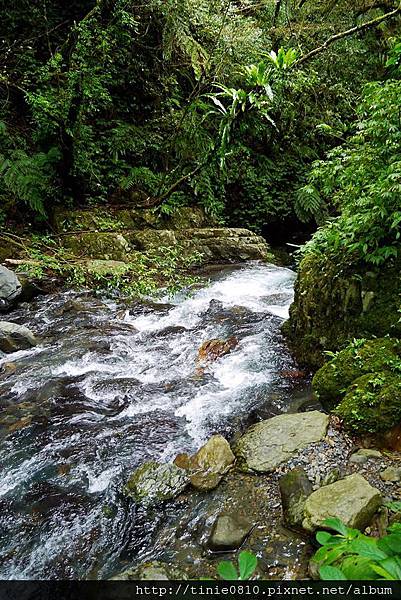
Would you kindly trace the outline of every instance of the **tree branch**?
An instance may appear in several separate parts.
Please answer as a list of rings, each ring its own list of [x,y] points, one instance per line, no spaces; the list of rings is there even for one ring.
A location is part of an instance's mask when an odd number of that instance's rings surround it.
[[[393,18],[401,13],[401,3],[399,7],[388,13],[347,30],[334,35],[326,40],[322,45],[312,50],[300,58],[293,66],[299,66],[325,50],[333,43],[341,39],[377,26],[387,20]]]

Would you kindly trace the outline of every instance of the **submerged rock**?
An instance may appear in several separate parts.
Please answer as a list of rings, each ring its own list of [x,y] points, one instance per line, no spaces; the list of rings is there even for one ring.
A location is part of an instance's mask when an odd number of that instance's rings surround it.
[[[20,282],[14,272],[5,267],[0,264],[0,310],[4,310],[8,309],[11,304],[22,292],[22,286]]]
[[[26,327],[10,322],[4,321],[0,321],[0,350],[6,353],[10,353],[31,348],[37,344],[37,341],[33,333]]]
[[[173,464],[164,464],[153,461],[150,461],[140,466],[130,477],[124,489],[125,494],[138,502],[147,503],[156,503],[172,499],[185,490],[189,483],[189,479],[187,473],[182,469]]]
[[[298,451],[310,444],[322,440],[326,434],[329,420],[329,416],[316,410],[305,413],[280,415],[256,424],[249,429],[240,439],[237,443],[234,451],[240,463],[240,467],[247,471],[264,472],[269,472],[292,457]]]
[[[248,519],[237,514],[223,514],[218,516],[213,526],[208,542],[208,547],[213,550],[233,550],[240,547],[253,527],[253,523]]]
[[[226,340],[214,339],[206,341],[200,347],[198,352],[197,363],[204,363],[210,361],[215,361],[219,358],[225,355],[230,353],[238,344],[238,340],[234,335]]]
[[[325,486],[312,493],[306,500],[303,523],[303,527],[308,531],[312,531],[321,526],[326,518],[331,517],[338,518],[350,527],[362,530],[368,526],[376,512],[382,504],[382,498],[379,490],[371,486],[365,478],[358,474],[353,474],[330,485]]]
[[[299,467],[293,469],[280,478],[279,484],[284,518],[285,523],[291,527],[296,527],[301,526],[304,516],[304,509],[307,497],[313,492],[313,487],[312,483],[308,478],[304,469]]]
[[[235,457],[226,439],[220,435],[216,435],[211,437],[208,441],[190,460],[190,464],[189,471],[191,484],[197,489],[204,491],[213,489],[219,484],[222,478],[229,470],[235,461]]]
[[[166,563],[158,561],[150,561],[139,565],[138,567],[128,569],[110,578],[112,580],[141,580],[145,581],[152,580],[156,581],[163,580],[186,580],[187,578],[186,574],[182,571]]]

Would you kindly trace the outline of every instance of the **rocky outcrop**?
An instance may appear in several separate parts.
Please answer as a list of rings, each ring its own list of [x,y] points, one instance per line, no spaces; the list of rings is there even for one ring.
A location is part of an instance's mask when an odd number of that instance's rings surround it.
[[[253,527],[253,523],[248,519],[237,514],[220,514],[214,523],[207,545],[211,550],[220,551],[234,550],[240,547]]]
[[[26,327],[10,322],[4,321],[0,321],[0,350],[6,353],[10,353],[31,348],[37,344],[37,341],[33,333]]]
[[[399,340],[391,338],[380,338],[360,343],[352,343],[316,372],[312,382],[313,389],[320,402],[329,410],[335,409],[336,414],[342,418],[346,427],[357,433],[374,433],[387,431],[401,422],[401,377],[399,371],[401,363],[401,344]]]
[[[230,469],[235,461],[235,457],[226,439],[220,435],[216,435],[211,437],[205,445],[199,449],[197,453],[190,457],[184,454],[178,455],[175,461],[175,465],[187,470],[192,486],[197,489],[203,491],[207,491],[215,488],[220,482],[222,478]]]
[[[5,267],[0,264],[0,310],[7,310],[15,299],[22,293],[22,286],[20,282],[14,272]]]
[[[304,469],[299,467],[291,470],[280,478],[279,483],[283,514],[285,524],[291,527],[301,527],[304,516],[304,509],[307,497],[313,492],[313,487],[312,483],[308,478]]]
[[[310,532],[323,525],[324,520],[330,517],[336,517],[348,526],[362,530],[369,525],[374,515],[383,502],[379,490],[373,487],[360,474],[353,474],[330,485],[324,486],[312,493],[306,500],[303,523],[303,527]]]
[[[125,494],[138,502],[146,504],[151,504],[167,500],[171,500],[185,490],[189,483],[189,479],[187,473],[182,469],[173,464],[163,464],[151,461],[142,465],[132,474],[124,488]]]
[[[401,337],[401,321],[399,317],[399,291],[401,287],[401,261],[399,260],[377,270],[361,265],[345,268],[333,263],[325,256],[308,254],[301,263],[295,287],[295,299],[290,311],[290,319],[283,325],[283,330],[286,335],[299,363],[315,369],[321,367],[325,360],[324,351],[341,349],[350,339],[390,336]]]
[[[280,415],[256,424],[247,431],[236,444],[234,452],[242,469],[261,473],[271,471],[289,459],[298,451],[312,443],[322,440],[326,434],[329,420],[329,416],[317,411],[312,411],[305,413]]]
[[[71,235],[67,235],[63,237],[63,245],[74,253],[77,257],[84,258],[118,261],[128,261],[130,253],[132,249],[126,238],[120,233],[87,232]]]

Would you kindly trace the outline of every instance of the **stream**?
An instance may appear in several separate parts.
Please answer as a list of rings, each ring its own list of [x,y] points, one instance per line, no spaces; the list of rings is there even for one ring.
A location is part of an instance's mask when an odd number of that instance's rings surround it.
[[[123,485],[130,473],[145,460],[171,461],[178,452],[194,452],[215,432],[229,438],[255,421],[298,407],[309,395],[308,383],[303,378],[293,379],[283,374],[296,369],[279,332],[292,300],[295,274],[289,269],[255,263],[211,270],[209,284],[195,290],[189,297],[182,294],[155,302],[125,304],[120,300],[105,300],[86,293],[65,293],[41,297],[15,310],[5,318],[30,327],[41,341],[36,348],[1,357],[0,402],[0,535],[1,541],[0,574],[1,579],[108,578],[126,566],[164,551],[155,547],[156,535],[166,516],[162,506],[154,515],[140,509],[122,495]],[[236,336],[240,342],[233,352],[212,363],[201,373],[195,368],[198,349],[205,340]]]

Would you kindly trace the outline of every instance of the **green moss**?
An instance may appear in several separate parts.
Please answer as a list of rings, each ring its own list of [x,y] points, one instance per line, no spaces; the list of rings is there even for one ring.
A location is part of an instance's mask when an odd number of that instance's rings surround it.
[[[344,422],[345,427],[357,434],[382,432],[390,429],[401,421],[401,376],[386,372],[370,373],[358,378],[351,386],[335,412]]]
[[[365,374],[380,371],[401,370],[401,344],[398,339],[386,338],[381,338],[372,340],[356,340],[343,350],[338,353],[335,357],[318,370],[313,379],[312,384],[314,392],[324,407],[330,410],[335,407],[344,396],[352,382]]]
[[[301,262],[295,288],[295,299],[290,311],[290,320],[283,330],[299,363],[314,369],[320,368],[325,362],[324,352],[340,350],[353,338],[390,336],[401,337],[401,323],[400,316],[401,300],[400,296],[401,282],[401,259],[375,270],[370,266],[360,264],[343,268],[335,264],[324,256],[310,253]]]

